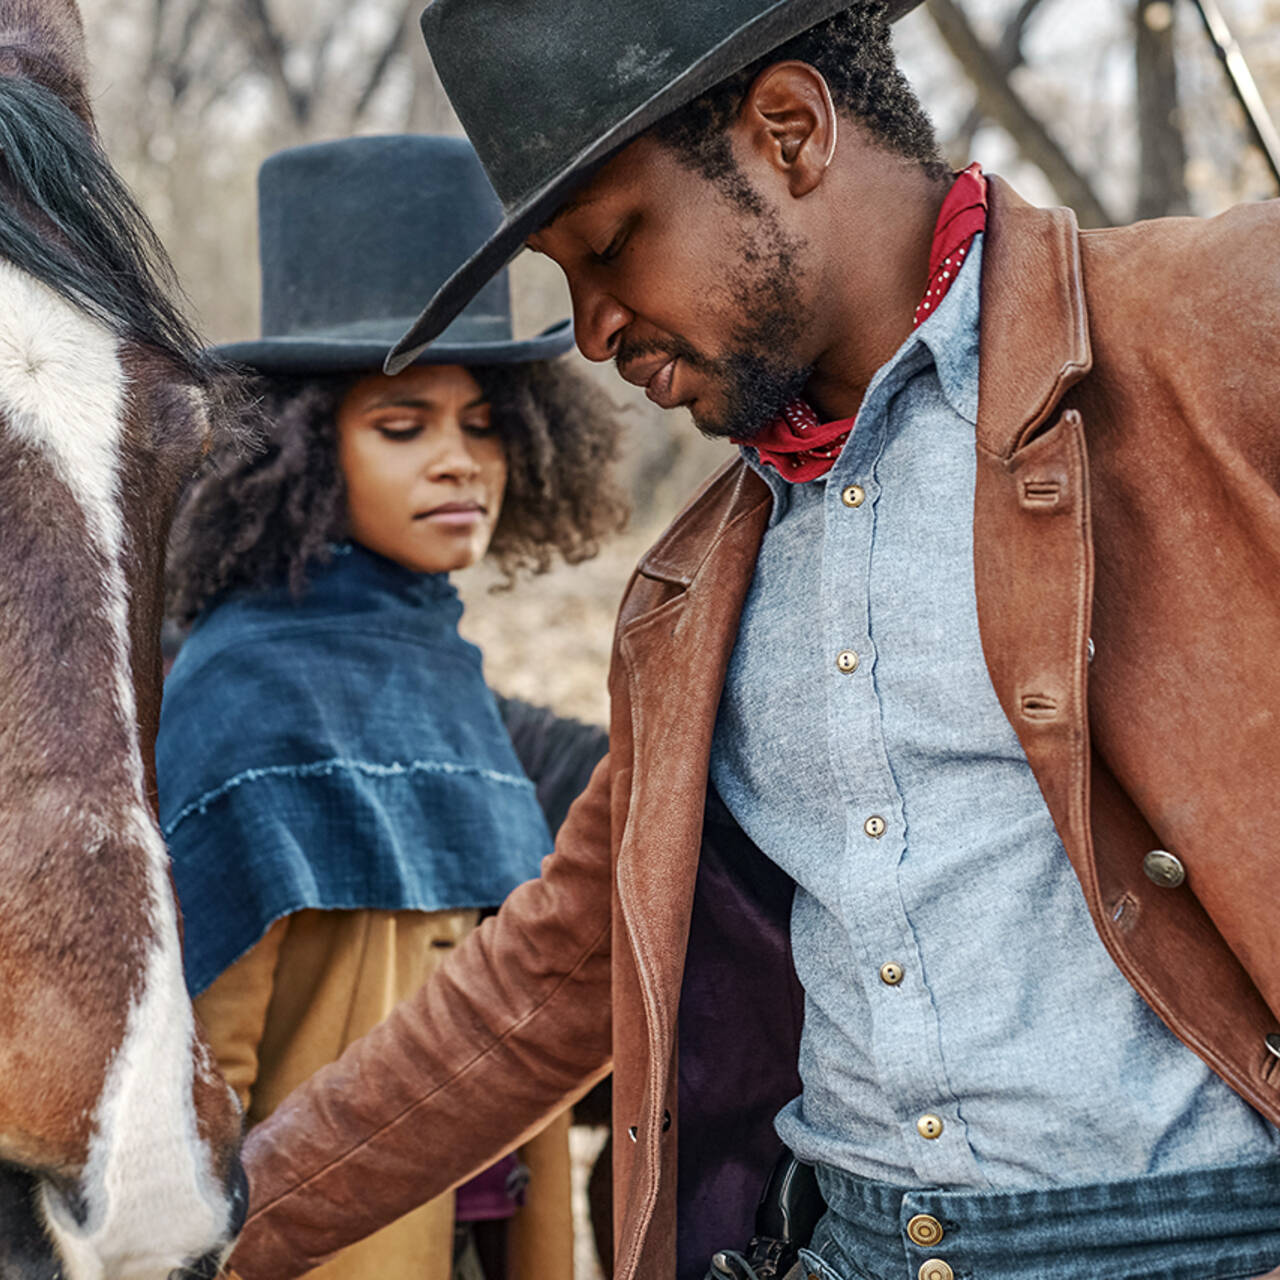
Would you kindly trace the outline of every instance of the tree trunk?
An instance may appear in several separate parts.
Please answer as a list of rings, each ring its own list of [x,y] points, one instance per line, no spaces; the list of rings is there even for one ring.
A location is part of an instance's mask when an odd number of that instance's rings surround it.
[[[1185,176],[1186,150],[1179,114],[1174,39],[1174,6],[1167,0],[1138,0],[1134,9],[1137,107],[1140,155],[1136,215],[1138,219],[1190,212]]]

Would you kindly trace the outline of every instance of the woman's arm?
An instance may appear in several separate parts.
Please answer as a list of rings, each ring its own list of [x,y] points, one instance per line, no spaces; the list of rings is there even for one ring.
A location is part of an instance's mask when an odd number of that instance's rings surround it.
[[[288,916],[274,923],[254,947],[217,977],[210,986],[193,1001],[197,1015],[203,1025],[217,1065],[238,1096],[245,1115],[249,1115],[253,1087],[258,1077],[260,1048],[274,986],[277,961],[288,927]]]
[[[473,1174],[519,1144],[606,1072],[610,1056],[610,774],[606,759],[570,815],[540,877],[523,885],[449,957],[435,977],[332,1065],[315,1075],[248,1136],[244,1156],[251,1186],[251,1213],[230,1265],[247,1280],[287,1280]]]
[[[595,767],[608,752],[608,734],[604,728],[558,715],[549,709],[522,701],[498,696],[497,705],[522,767],[535,785],[538,802],[554,838],[574,801],[585,789]]]

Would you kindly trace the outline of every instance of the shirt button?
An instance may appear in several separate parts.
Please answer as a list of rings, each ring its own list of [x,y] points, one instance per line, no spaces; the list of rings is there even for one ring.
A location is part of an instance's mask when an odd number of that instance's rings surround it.
[[[927,1113],[920,1116],[916,1123],[917,1130],[921,1137],[930,1140],[936,1139],[942,1134],[944,1127],[943,1120],[935,1114]]]
[[[939,1243],[943,1239],[944,1231],[939,1221],[931,1215],[921,1214],[911,1218],[907,1224],[907,1233],[912,1242],[923,1247],[931,1247]]]
[[[851,674],[858,668],[860,659],[857,653],[851,650],[841,650],[836,657],[836,664],[841,673]]]
[[[873,815],[864,821],[864,830],[867,836],[874,838],[880,838],[884,833],[886,829],[886,824],[884,819],[878,815]]]
[[[854,484],[844,488],[841,493],[841,501],[850,508],[858,508],[865,499],[865,491],[861,486]]]
[[[918,1271],[918,1280],[955,1280],[953,1268],[942,1259],[928,1259],[920,1267]]]
[[[904,973],[903,967],[895,962],[886,962],[879,969],[880,980],[886,985],[893,986],[900,984],[903,979]]]

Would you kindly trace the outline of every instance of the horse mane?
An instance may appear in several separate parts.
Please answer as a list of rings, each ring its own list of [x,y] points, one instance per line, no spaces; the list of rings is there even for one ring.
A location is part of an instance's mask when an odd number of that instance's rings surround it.
[[[172,265],[148,220],[106,158],[95,136],[71,107],[45,85],[25,77],[0,74],[0,179],[8,189],[0,201],[0,255],[121,335],[167,354],[197,386],[207,387],[220,367],[203,352],[200,339],[176,300],[181,294]]]

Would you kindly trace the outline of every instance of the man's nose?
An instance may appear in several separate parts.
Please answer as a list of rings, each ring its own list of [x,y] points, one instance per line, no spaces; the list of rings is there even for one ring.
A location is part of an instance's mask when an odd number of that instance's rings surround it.
[[[634,316],[606,291],[584,287],[573,289],[575,337],[578,348],[585,357],[594,362],[603,362],[613,359],[617,353],[623,332]]]

